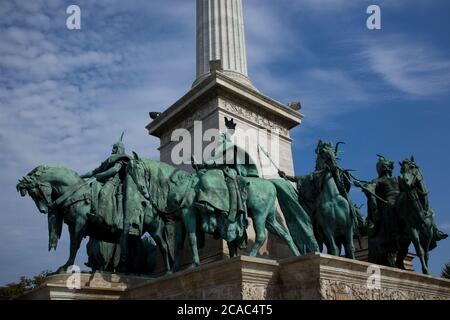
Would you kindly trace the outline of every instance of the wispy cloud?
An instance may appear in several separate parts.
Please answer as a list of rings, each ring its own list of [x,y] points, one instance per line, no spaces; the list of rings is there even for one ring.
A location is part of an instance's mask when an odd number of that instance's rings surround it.
[[[337,13],[342,13],[343,11],[355,9],[359,8],[364,9],[373,4],[379,5],[383,8],[390,8],[401,7],[405,5],[429,6],[439,2],[443,3],[446,0],[431,0],[427,1],[417,0],[398,0],[394,1],[390,0],[379,0],[375,2],[371,0],[300,0],[279,0],[283,5],[292,9],[293,10],[307,10],[313,13],[328,14],[334,15]]]
[[[0,106],[0,144],[4,147],[0,157],[0,180],[5,189],[0,195],[2,206],[2,226],[0,234],[0,263],[1,267],[0,282],[10,281],[24,273],[28,275],[44,269],[54,269],[67,258],[68,248],[66,232],[56,255],[46,253],[46,217],[38,213],[30,199],[21,199],[14,189],[18,179],[39,164],[60,165],[82,172],[94,168],[110,153],[112,144],[118,139],[122,130],[126,130],[125,141],[128,153],[135,149],[142,156],[158,158],[158,139],[148,136],[144,126],[150,121],[147,112],[165,109],[189,89],[194,77],[195,42],[185,34],[195,34],[195,4],[184,1],[143,1],[128,3],[121,1],[79,1],[82,12],[82,31],[70,31],[65,28],[66,13],[63,1],[9,1],[0,3]],[[28,267],[18,268],[26,260]],[[80,263],[84,262],[82,253]]]
[[[14,188],[16,181],[35,166],[43,163],[67,166],[78,171],[92,169],[109,154],[111,146],[123,130],[127,130],[125,140],[128,151],[135,150],[144,156],[158,157],[158,140],[149,137],[144,127],[149,120],[148,111],[163,110],[185,93],[194,79],[195,57],[195,2],[190,0],[136,0],[131,2],[120,0],[76,1],[82,9],[82,31],[68,31],[65,27],[65,2],[58,0],[35,0],[31,1],[0,1],[0,143],[3,148],[0,154],[0,181],[6,190],[0,194],[2,206],[2,223],[0,229],[0,282],[9,281],[24,273],[36,272],[62,264],[67,256],[67,231],[56,254],[46,254],[46,217],[38,214],[31,200],[19,198]],[[372,105],[374,96],[385,90],[396,90],[403,96],[427,98],[448,93],[450,59],[435,46],[402,38],[380,39],[379,43],[355,40],[352,34],[340,34],[330,17],[360,6],[362,25],[365,17],[364,6],[370,1],[330,0],[279,0],[245,1],[246,29],[250,77],[262,92],[285,103],[296,100],[302,101],[305,122],[311,127],[328,128],[334,124],[333,117]],[[316,34],[319,25],[331,28],[333,42]],[[323,21],[317,25],[305,26],[299,22],[306,17]],[[334,40],[351,39],[347,49],[336,48]],[[297,144],[308,143],[308,132],[302,132],[301,139],[296,139]],[[390,7],[407,1],[380,1]],[[352,52],[358,58],[349,62]]]
[[[297,20],[292,18],[292,11],[286,12],[286,6],[294,9],[299,7],[322,6],[313,2],[300,3],[286,0],[280,2],[280,6],[274,7],[270,1],[247,2],[247,14],[246,27],[249,52],[250,75],[256,86],[264,93],[285,103],[300,100],[305,108],[302,111],[310,122],[316,125],[327,123],[333,116],[347,112],[357,107],[355,103],[361,103],[367,101],[369,95],[365,89],[363,84],[356,79],[353,70],[344,70],[336,66],[328,68],[324,67],[320,58],[309,45],[311,29],[298,29]],[[280,65],[292,65],[290,69],[280,69]],[[330,6],[336,6],[335,2],[329,1]],[[335,108],[336,104],[339,104],[339,108]],[[322,5],[329,3],[325,1]]]
[[[435,95],[448,94],[450,89],[450,57],[437,49],[432,45],[406,39],[399,35],[377,42],[370,42],[364,52],[367,62],[368,67],[390,85],[394,88],[406,94],[416,97],[430,97]]]

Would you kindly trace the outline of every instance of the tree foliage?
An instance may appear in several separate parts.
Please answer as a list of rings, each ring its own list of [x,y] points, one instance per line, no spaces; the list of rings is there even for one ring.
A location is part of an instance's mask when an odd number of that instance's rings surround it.
[[[0,288],[0,300],[8,300],[21,295],[40,286],[48,275],[52,272],[46,270],[37,275],[32,278],[28,278],[24,276],[20,277],[19,283],[11,283],[4,286]]]

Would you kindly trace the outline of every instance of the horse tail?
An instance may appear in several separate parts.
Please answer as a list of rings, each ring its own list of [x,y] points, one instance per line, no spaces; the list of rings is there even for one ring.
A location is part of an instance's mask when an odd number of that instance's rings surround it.
[[[300,204],[298,200],[298,197],[293,186],[285,180],[281,179],[271,179],[272,184],[275,186],[279,203],[289,231],[295,243],[301,254],[319,251],[319,247],[315,237],[311,218],[307,212]]]

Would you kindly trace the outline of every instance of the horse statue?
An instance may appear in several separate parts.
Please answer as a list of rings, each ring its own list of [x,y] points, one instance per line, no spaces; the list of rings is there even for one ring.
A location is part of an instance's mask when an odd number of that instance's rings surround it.
[[[317,158],[316,163],[316,171],[311,174],[300,179],[299,198],[303,205],[308,208],[314,223],[316,237],[321,248],[323,243],[326,245],[328,254],[335,255],[339,255],[343,246],[345,250],[345,256],[351,259],[355,259],[354,251],[355,251],[353,240],[356,232],[360,227],[357,211],[348,194],[350,188],[349,179],[346,171],[339,168],[337,163],[338,159],[337,157],[339,144],[333,149],[331,143],[327,143],[320,140],[316,149]]]
[[[400,193],[397,199],[396,208],[397,212],[396,216],[401,227],[399,246],[397,254],[396,266],[401,269],[405,269],[403,262],[407,254],[410,243],[413,243],[416,253],[420,260],[423,274],[429,274],[428,266],[429,252],[436,247],[436,240],[446,239],[447,235],[439,231],[436,226],[434,220],[435,215],[434,210],[430,207],[428,199],[428,192],[420,168],[412,157],[401,162]]]
[[[113,243],[120,243],[123,235],[123,225],[104,219],[95,209],[95,200],[98,196],[95,191],[100,189],[94,185],[98,182],[85,182],[75,171],[62,167],[38,166],[19,181],[16,187],[21,196],[30,195],[41,213],[48,214],[49,232],[49,250],[56,249],[57,241],[61,234],[63,222],[68,225],[70,236],[70,254],[66,263],[58,269],[58,272],[63,271],[74,264],[77,252],[84,237],[89,236],[98,240]],[[142,235],[148,232],[156,242],[162,254],[166,272],[171,273],[173,257],[164,235],[164,222],[154,211],[149,202],[136,191],[136,187],[131,179],[126,179],[128,196],[127,201],[128,210],[139,210],[143,212],[144,219]]]
[[[200,262],[198,251],[197,236],[198,223],[200,223],[205,233],[215,233],[215,227],[205,223],[195,204],[198,191],[199,178],[197,173],[184,171],[163,162],[142,158],[135,153],[127,168],[128,173],[135,183],[140,193],[151,203],[152,207],[162,215],[169,216],[176,221],[175,270],[179,267],[186,233],[192,253],[192,267],[198,266]],[[296,245],[288,231],[276,219],[275,203],[277,199],[277,187],[272,181],[255,177],[243,177],[248,187],[246,199],[246,204],[249,216],[252,220],[256,236],[255,242],[249,255],[255,257],[266,240],[266,228],[272,233],[278,236],[287,243],[292,253],[297,256],[304,252],[313,252],[319,249],[313,236],[307,232],[306,228],[302,229],[304,240],[302,246]],[[230,256],[237,255],[237,244],[227,239],[230,250]]]

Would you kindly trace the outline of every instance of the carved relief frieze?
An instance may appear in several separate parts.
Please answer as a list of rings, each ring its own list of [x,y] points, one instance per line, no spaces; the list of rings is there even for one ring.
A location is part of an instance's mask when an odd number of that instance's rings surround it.
[[[239,100],[232,98],[228,96],[223,96],[220,102],[220,108],[221,108],[231,113],[241,117],[248,121],[267,129],[277,132],[285,137],[289,137],[289,131],[286,126],[281,123],[280,119],[273,114],[266,111],[261,108],[256,107]]]
[[[368,289],[366,285],[326,279],[320,279],[320,292],[322,300],[430,300],[445,299],[437,295],[429,294],[423,291],[412,291],[392,288]]]
[[[214,111],[217,107],[217,101],[214,101],[214,99],[210,99],[208,100],[204,100],[195,104],[190,105],[186,107],[188,109],[183,113],[184,117],[181,118],[180,122],[171,125],[160,137],[161,141],[161,145],[165,145],[171,141],[172,132],[177,129],[183,128],[188,130],[194,125],[194,121],[201,121]]]

